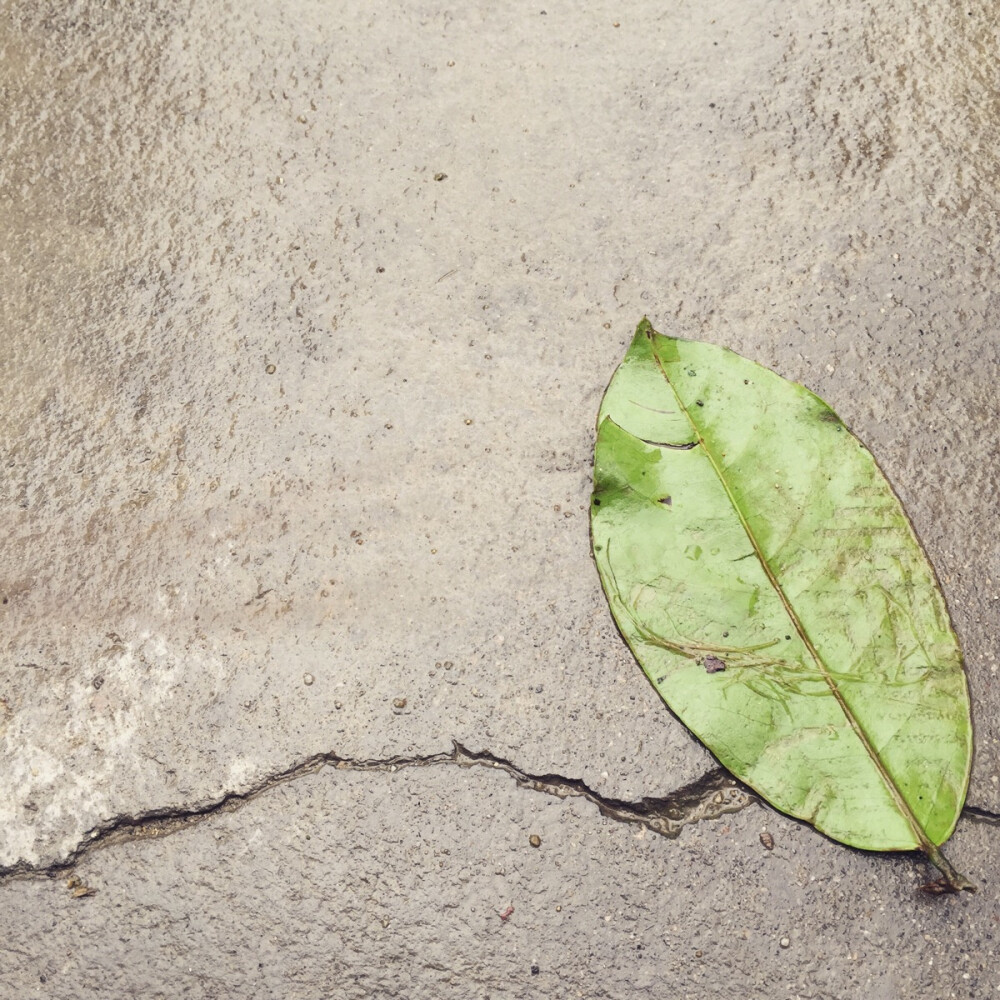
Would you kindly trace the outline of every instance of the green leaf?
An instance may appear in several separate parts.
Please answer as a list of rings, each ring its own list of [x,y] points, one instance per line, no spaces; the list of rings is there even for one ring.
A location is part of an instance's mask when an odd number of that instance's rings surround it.
[[[650,680],[670,708],[730,771],[777,808],[854,847],[879,851],[920,849],[943,871],[950,889],[973,888],[938,851],[955,827],[967,791],[972,741],[969,701],[961,653],[936,581],[900,503],[869,453],[822,400],[805,388],[723,348],[658,335],[644,319],[605,394],[598,418],[591,528],[595,561],[617,625]]]

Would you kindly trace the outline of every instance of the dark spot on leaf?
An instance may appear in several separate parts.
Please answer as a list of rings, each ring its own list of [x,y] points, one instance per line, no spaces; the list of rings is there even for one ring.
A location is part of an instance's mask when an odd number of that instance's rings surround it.
[[[745,379],[744,380],[744,385],[749,385],[749,380]]]
[[[725,663],[720,659],[714,656],[710,656],[705,658],[703,665],[707,673],[712,674],[724,671],[726,668]]]
[[[785,635],[785,639],[788,640],[792,639],[791,638],[791,636],[789,635]]]
[[[820,412],[819,417],[820,421],[830,423],[837,424],[841,423],[836,414],[831,410],[824,410]]]
[[[722,635],[725,638],[729,636],[729,631],[724,631]]]
[[[657,678],[657,683],[663,683],[666,679],[666,675]]]
[[[601,503],[600,499],[595,497],[593,501],[595,507],[596,506],[600,506],[602,504]]]
[[[639,438],[640,441],[653,447],[677,450],[690,450],[697,446],[699,442],[697,441],[678,443],[669,443],[650,440],[649,439]]]
[[[667,506],[672,506],[672,497],[668,495],[668,496],[661,498],[659,502]]]
[[[696,403],[697,406],[701,407],[705,406],[702,400],[697,400]]]
[[[694,370],[688,369],[687,374],[692,377],[696,375],[696,373]]]

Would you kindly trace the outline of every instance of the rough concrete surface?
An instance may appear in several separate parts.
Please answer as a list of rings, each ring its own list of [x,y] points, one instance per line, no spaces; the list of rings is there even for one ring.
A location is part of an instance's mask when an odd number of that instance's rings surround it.
[[[0,3],[0,222],[2,377],[0,772],[0,929],[7,948],[0,995],[16,997],[985,997],[998,995],[1000,728],[996,635],[1000,624],[1000,417],[997,412],[998,30],[990,6],[914,2],[466,4],[119,2]],[[948,854],[980,887],[978,895],[932,899],[914,891],[930,874],[919,859],[855,853],[772,811],[716,775],[714,762],[659,703],[614,630],[589,553],[586,516],[595,413],[605,385],[643,314],[662,332],[724,344],[819,392],[871,449],[901,497],[936,569],[966,653],[977,730],[970,800]]]

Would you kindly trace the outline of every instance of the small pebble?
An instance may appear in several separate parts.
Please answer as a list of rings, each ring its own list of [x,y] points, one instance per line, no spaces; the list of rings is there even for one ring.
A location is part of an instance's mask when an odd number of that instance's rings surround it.
[[[775,844],[773,836],[769,832],[765,831],[759,835],[760,842],[765,849],[769,851],[774,849]]]
[[[315,679],[313,674],[306,672],[303,677],[303,681],[306,686],[311,686],[314,682]]]
[[[402,709],[406,708],[407,704],[407,698],[398,698],[393,700],[393,707],[397,709]]]
[[[532,834],[529,838],[530,845],[534,848],[539,848],[542,842],[540,837],[536,834]]]
[[[787,937],[782,937],[779,942],[781,948],[788,948],[790,945],[790,939]]]

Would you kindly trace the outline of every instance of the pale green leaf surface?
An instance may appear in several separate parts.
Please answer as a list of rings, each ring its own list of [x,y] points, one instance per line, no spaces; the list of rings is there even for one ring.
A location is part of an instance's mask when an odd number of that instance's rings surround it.
[[[874,850],[924,849],[931,857],[952,832],[964,802],[971,758],[971,721],[962,657],[935,578],[898,500],[868,452],[822,400],[803,387],[717,346],[659,336],[644,320],[605,395],[598,419],[592,523],[595,559],[617,624],[652,683],[672,710],[734,774],[779,808],[849,845]]]

